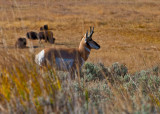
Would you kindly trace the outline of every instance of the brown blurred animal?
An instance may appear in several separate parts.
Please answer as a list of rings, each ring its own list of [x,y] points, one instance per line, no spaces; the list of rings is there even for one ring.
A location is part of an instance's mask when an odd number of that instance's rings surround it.
[[[48,43],[54,44],[55,40],[55,38],[53,36],[53,32],[48,30],[48,25],[44,25],[44,27],[40,27],[40,31],[42,32],[39,32],[38,36],[41,41],[42,39],[46,41],[44,42],[50,42]]]
[[[28,39],[33,39],[34,40],[38,39],[38,34],[36,32],[30,31],[29,33],[28,31],[26,35]]]
[[[26,48],[26,46],[27,42],[25,38],[20,38],[22,37],[18,38],[15,44],[15,47],[18,48]]]
[[[48,25],[44,25],[43,29],[44,27],[44,30],[48,30]]]

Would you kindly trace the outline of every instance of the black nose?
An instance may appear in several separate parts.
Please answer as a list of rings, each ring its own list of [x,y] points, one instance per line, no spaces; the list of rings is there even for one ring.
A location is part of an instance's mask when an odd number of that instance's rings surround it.
[[[100,45],[97,46],[100,48]]]
[[[98,48],[99,50],[100,46],[100,45],[94,41],[95,44]]]

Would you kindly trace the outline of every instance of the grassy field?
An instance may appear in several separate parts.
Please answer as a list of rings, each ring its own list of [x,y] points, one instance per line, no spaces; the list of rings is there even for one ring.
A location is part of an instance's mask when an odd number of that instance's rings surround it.
[[[160,113],[160,89],[159,85],[160,79],[159,73],[160,53],[160,0],[0,0],[0,9],[1,13],[0,20],[0,69],[1,75],[0,84],[0,111],[6,113],[20,113],[24,112],[29,113],[46,113],[53,112],[58,113],[62,112],[71,113],[122,113]],[[79,80],[78,77],[75,81],[65,80],[67,73],[58,73],[52,69],[47,69],[44,73],[40,73],[38,66],[34,62],[34,55],[44,48],[51,47],[67,47],[71,48],[78,47],[81,39],[91,25],[95,27],[93,39],[100,44],[101,48],[100,50],[92,50],[87,63],[84,67],[82,73],[86,78]],[[28,48],[24,49],[17,49],[14,47],[16,39],[20,37],[26,37],[26,33],[29,31],[34,31],[38,32],[40,27],[47,23],[52,31],[56,40],[54,45],[43,42],[40,45],[38,41],[27,40],[27,44]],[[112,71],[108,74],[106,70],[113,68],[115,61],[125,65],[128,69],[128,73],[124,76],[121,75],[124,73],[114,76],[116,71]],[[122,72],[123,70],[118,66],[117,72]],[[102,69],[98,63],[104,64]],[[100,77],[104,77],[103,81]]]

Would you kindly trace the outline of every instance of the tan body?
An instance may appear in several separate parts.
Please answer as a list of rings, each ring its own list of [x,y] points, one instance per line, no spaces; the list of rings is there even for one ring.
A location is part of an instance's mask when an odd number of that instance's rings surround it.
[[[83,65],[84,61],[84,59],[82,58],[80,53],[78,49],[63,49],[49,48],[51,49],[47,49],[43,50],[45,51],[45,58],[46,58],[44,62],[45,62],[45,65],[49,64],[48,63],[52,66],[55,66],[56,69],[66,71],[64,70],[70,71],[74,71],[81,67]]]
[[[59,70],[68,71],[70,72],[73,77],[74,75],[74,73],[80,71],[81,68],[84,63],[88,58],[90,53],[91,48],[86,42],[86,34],[82,39],[80,43],[79,48],[48,48],[43,50],[38,54],[37,54],[35,59],[36,63],[40,65],[41,66],[45,66],[49,65],[54,67],[55,68]],[[93,41],[91,41],[89,42],[92,47],[92,48],[97,49],[101,48],[100,47],[99,45]],[[94,42],[97,46],[98,45],[98,47],[94,46]]]

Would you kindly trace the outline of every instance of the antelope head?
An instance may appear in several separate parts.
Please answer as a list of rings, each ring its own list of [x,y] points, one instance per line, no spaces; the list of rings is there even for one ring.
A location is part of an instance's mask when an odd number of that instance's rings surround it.
[[[98,50],[99,48],[100,50],[100,45],[93,40],[92,37],[92,36],[94,32],[94,26],[93,29],[90,27],[90,33],[88,37],[88,31],[86,32],[85,41],[85,42],[89,48]]]

